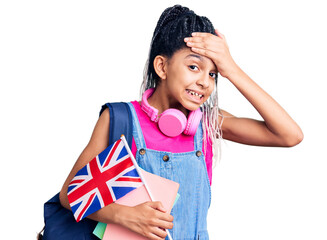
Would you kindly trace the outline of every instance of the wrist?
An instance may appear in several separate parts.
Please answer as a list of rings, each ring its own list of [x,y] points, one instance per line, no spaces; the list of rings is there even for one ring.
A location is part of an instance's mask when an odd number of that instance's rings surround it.
[[[127,222],[125,220],[129,218],[128,215],[130,212],[130,207],[114,203],[113,209],[112,222],[116,224],[122,225]]]
[[[112,223],[119,224],[123,223],[123,217],[125,214],[125,208],[129,208],[126,206],[121,205],[114,203],[112,203],[86,217],[99,222],[108,223]]]
[[[245,74],[239,66],[235,64],[235,67],[232,68],[225,77],[226,78],[231,82],[233,83],[236,80],[241,76],[244,74]]]

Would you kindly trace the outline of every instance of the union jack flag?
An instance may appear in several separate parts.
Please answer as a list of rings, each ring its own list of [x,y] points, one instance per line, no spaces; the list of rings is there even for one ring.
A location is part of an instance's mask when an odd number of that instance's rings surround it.
[[[111,145],[89,162],[86,166],[79,170],[70,183],[68,189],[68,198],[72,211],[77,222],[90,214],[95,212],[127,194],[129,192],[143,185],[142,181],[133,162],[129,156],[124,144],[121,139]]]

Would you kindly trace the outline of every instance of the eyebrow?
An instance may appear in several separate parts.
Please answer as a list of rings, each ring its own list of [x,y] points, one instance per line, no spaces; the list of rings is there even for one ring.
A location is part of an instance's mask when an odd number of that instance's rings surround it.
[[[205,62],[204,59],[204,57],[200,55],[194,54],[190,54],[186,56],[185,59],[191,58],[194,57],[198,59],[203,63]],[[218,71],[216,66],[214,64],[215,70],[216,71]]]
[[[193,57],[197,58],[202,62],[204,62],[204,60],[202,56],[194,54],[190,54],[186,56],[185,59],[192,58]]]

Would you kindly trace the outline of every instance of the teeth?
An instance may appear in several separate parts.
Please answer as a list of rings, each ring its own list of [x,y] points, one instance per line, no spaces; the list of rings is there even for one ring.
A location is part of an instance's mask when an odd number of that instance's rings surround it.
[[[200,98],[204,96],[202,95],[190,90],[186,90],[192,95],[194,95],[200,97]]]

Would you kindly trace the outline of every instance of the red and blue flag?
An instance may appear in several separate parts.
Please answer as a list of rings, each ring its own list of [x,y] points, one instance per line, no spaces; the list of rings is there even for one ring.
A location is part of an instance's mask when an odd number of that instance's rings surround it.
[[[102,152],[81,169],[80,169],[70,183],[68,189],[68,198],[72,211],[77,222],[90,214],[95,212],[127,194],[131,191],[143,185],[142,181],[131,158],[130,157],[122,140],[120,139]]]

